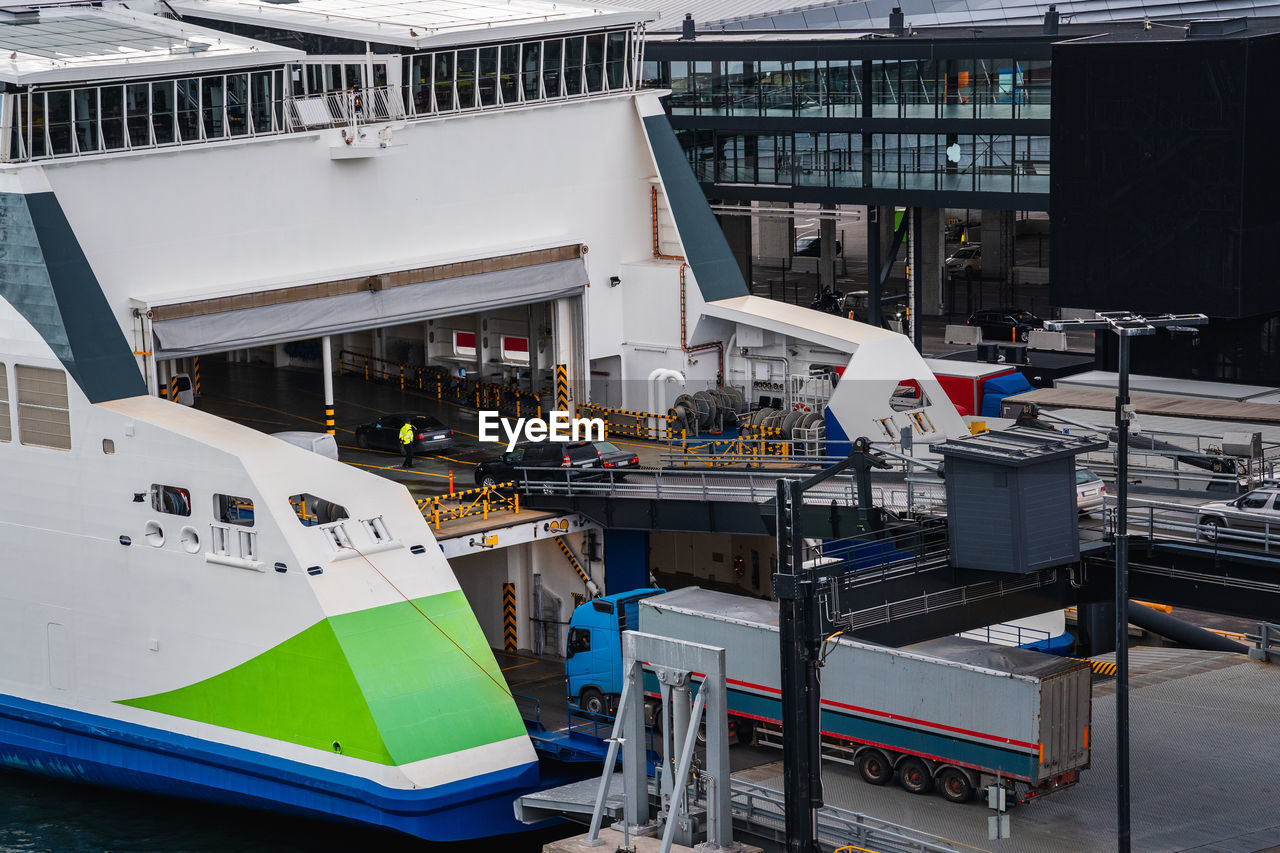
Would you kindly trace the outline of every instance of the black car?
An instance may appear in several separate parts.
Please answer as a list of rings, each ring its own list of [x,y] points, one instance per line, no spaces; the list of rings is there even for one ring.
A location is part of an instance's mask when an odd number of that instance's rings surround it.
[[[432,416],[420,413],[405,412],[387,415],[373,422],[360,425],[355,430],[356,442],[362,448],[371,448],[401,453],[400,430],[405,423],[411,423],[416,434],[412,445],[414,454],[428,454],[452,448],[454,431]]]
[[[793,256],[800,257],[821,257],[821,238],[816,236],[797,238],[793,252]],[[837,240],[834,244],[834,255],[841,255],[842,247],[841,242]]]
[[[568,479],[601,479],[611,470],[633,468],[639,465],[638,455],[620,449],[608,441],[549,442],[528,442],[517,445],[514,450],[504,453],[497,459],[480,463],[475,470],[475,483],[483,486],[525,479],[549,479],[558,481]],[[548,471],[530,471],[527,469],[563,469],[563,473]]]
[[[1014,308],[978,310],[968,317],[967,325],[980,327],[985,341],[1015,341],[1026,342],[1032,329],[1043,329],[1044,325],[1041,319],[1027,311]]]

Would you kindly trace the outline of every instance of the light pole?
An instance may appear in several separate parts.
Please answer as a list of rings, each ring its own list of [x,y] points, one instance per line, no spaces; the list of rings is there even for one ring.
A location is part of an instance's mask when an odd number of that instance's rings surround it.
[[[1128,434],[1133,412],[1129,397],[1129,339],[1134,336],[1153,334],[1159,328],[1177,329],[1206,323],[1208,319],[1204,314],[1157,315],[1145,316],[1123,311],[1097,312],[1095,319],[1045,321],[1045,328],[1054,331],[1081,329],[1110,331],[1119,337],[1119,377],[1115,408],[1117,436],[1117,520],[1114,534],[1115,552],[1116,670],[1117,828],[1117,848],[1120,853],[1130,853],[1130,811],[1128,657],[1128,542],[1127,524]]]

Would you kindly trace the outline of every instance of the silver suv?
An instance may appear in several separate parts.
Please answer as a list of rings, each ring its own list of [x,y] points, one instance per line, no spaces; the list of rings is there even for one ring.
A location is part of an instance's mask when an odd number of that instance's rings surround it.
[[[1197,525],[1200,535],[1212,542],[1220,535],[1229,536],[1228,531],[1275,534],[1280,536],[1280,488],[1268,487],[1253,490],[1235,499],[1204,504],[1198,508]]]

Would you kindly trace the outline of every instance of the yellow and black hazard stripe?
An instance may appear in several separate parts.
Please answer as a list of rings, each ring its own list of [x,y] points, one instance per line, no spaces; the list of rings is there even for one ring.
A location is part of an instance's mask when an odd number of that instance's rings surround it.
[[[585,583],[590,583],[590,578],[561,536],[557,536],[555,540],[570,565]]]
[[[1114,677],[1117,673],[1117,666],[1115,662],[1096,660],[1091,659],[1071,658],[1089,664],[1093,674],[1097,675]]]
[[[514,583],[503,583],[502,595],[504,628],[504,652],[513,653],[517,651],[517,617],[515,587]]]
[[[556,411],[568,411],[568,365],[559,363],[556,367]]]
[[[660,414],[604,407],[588,404],[580,407],[580,412],[584,413],[603,414],[616,414],[626,416],[641,418],[660,418],[669,420],[673,417],[670,413],[666,414]]]

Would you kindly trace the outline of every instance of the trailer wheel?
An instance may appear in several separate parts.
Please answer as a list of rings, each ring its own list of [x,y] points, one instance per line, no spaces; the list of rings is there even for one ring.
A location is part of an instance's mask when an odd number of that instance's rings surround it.
[[[599,690],[593,687],[585,687],[581,692],[579,701],[579,705],[582,710],[595,715],[602,715],[606,714],[608,710],[608,706],[604,696]]]
[[[870,749],[859,754],[856,760],[857,768],[864,781],[874,785],[884,785],[892,776],[892,767],[885,755],[878,750]]]
[[[933,788],[933,781],[928,768],[923,761],[916,758],[906,758],[899,765],[899,776],[902,787],[909,792],[915,794],[926,794]]]
[[[967,775],[958,768],[947,767],[938,774],[937,781],[940,792],[945,799],[954,803],[963,803],[968,801],[973,793],[973,787]]]

